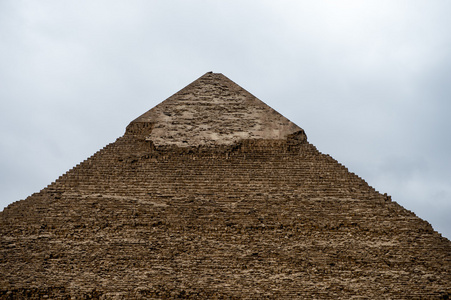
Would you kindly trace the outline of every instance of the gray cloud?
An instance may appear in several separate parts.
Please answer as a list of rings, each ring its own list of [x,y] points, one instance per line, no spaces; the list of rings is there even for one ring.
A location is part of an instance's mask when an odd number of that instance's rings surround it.
[[[2,207],[38,191],[79,162],[122,135],[128,122],[168,97],[207,71],[222,72],[306,130],[309,139],[320,151],[330,154],[381,192],[391,194],[394,200],[426,220],[447,237],[451,237],[450,207],[451,147],[450,129],[451,61],[451,26],[448,16],[451,6],[450,2],[368,1],[194,1],[45,1],[6,0],[0,3],[0,151],[0,203]]]

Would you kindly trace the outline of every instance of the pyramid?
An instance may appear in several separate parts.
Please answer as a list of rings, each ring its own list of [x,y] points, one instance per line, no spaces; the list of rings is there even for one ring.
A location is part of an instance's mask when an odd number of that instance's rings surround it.
[[[330,156],[321,153],[308,141],[304,131],[222,74],[208,73],[131,122],[122,136],[70,170],[41,191],[10,205],[0,213],[0,299],[171,299],[178,298],[201,299],[374,299],[449,299],[451,295],[451,242],[433,230],[431,225],[377,191]]]

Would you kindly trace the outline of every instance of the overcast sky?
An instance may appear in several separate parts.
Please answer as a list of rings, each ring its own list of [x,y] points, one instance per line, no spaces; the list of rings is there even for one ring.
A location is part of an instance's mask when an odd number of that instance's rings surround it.
[[[432,224],[435,230],[451,239],[451,117],[451,0],[416,1],[412,0],[300,1],[225,1],[77,0],[1,0],[0,9],[0,209],[43,188],[71,168],[123,134],[128,123],[208,71],[222,73],[265,102],[305,130],[309,139],[321,152],[329,154],[383,193],[388,193],[397,202]]]

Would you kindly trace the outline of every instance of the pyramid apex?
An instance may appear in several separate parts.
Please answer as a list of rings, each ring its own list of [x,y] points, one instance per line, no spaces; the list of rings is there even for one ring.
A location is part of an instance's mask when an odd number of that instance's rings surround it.
[[[305,141],[305,135],[302,129],[221,73],[214,73],[209,71],[181,90],[131,122],[127,129],[144,124],[146,128],[152,128],[146,134],[146,139],[151,141],[156,145],[173,145],[181,147],[198,146],[231,145],[241,140],[252,139],[263,139],[282,140],[297,134]]]

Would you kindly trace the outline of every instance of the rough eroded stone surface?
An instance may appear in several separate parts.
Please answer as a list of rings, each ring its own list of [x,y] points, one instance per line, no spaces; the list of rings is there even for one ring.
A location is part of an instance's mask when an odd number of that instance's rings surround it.
[[[219,74],[208,74],[130,124],[124,135],[72,169],[40,192],[8,206],[0,215],[0,299],[172,299],[176,298],[207,299],[449,299],[451,295],[451,242],[434,231],[430,225],[374,189],[331,157],[323,154],[306,141],[305,135],[300,129],[259,102]],[[235,117],[221,117],[219,111],[227,111],[225,99],[235,92],[231,111],[244,111]],[[199,133],[202,119],[209,120],[204,135]],[[193,108],[187,108],[179,96],[189,98]],[[217,109],[202,97],[221,105]],[[215,118],[221,119],[221,128],[215,125]],[[200,114],[191,119],[187,113]],[[163,128],[179,133],[167,133]]]

